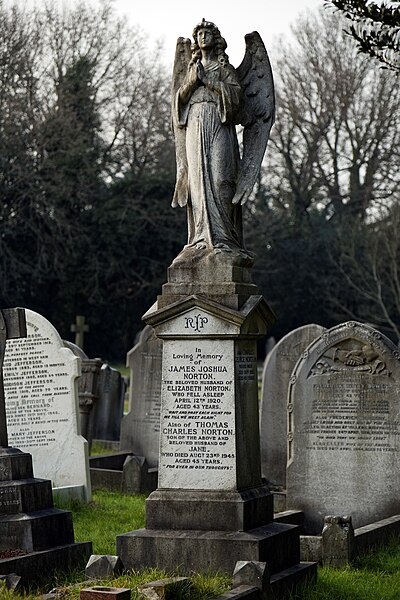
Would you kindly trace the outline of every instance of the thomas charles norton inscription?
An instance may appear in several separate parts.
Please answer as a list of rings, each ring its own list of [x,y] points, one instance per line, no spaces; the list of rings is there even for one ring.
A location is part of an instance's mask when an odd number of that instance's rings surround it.
[[[231,341],[185,340],[184,344],[179,341],[170,341],[165,346],[163,361],[163,372],[162,391],[164,403],[162,426],[159,481],[159,487],[172,488],[211,489],[225,489],[234,488],[236,480],[235,467],[235,442],[233,414],[234,400],[234,383],[233,350]]]

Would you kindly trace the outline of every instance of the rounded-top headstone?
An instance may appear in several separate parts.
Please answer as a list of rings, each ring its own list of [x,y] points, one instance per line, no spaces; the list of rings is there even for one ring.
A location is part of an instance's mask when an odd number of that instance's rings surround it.
[[[290,332],[279,341],[271,350],[266,359],[262,379],[260,422],[261,462],[263,476],[269,481],[277,486],[285,487],[286,481],[287,449],[287,397],[290,377],[295,364],[309,344],[321,335],[326,329],[316,324],[307,324]]]
[[[305,530],[311,533],[321,533],[325,515],[351,515],[355,529],[400,513],[400,499],[398,491],[400,486],[400,351],[389,339],[371,327],[355,322],[348,322],[331,329],[311,344],[296,365],[289,387],[288,424],[287,508],[303,510],[305,518]]]
[[[9,444],[32,455],[35,477],[52,480],[53,487],[60,488],[70,487],[77,490],[77,497],[91,498],[87,443],[79,433],[78,410],[77,378],[80,374],[80,360],[70,349],[65,347],[61,338],[51,323],[41,315],[26,308],[27,338],[11,339],[7,341],[4,363],[4,386]]]

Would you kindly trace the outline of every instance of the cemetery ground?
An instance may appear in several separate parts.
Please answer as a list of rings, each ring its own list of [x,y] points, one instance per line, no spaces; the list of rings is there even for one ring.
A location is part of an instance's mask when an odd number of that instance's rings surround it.
[[[349,566],[341,569],[319,568],[317,583],[315,587],[304,588],[297,600],[400,600],[400,544],[395,540],[388,546],[365,555]],[[93,554],[115,554],[115,538],[120,532],[143,527],[145,515],[145,496],[124,494],[99,490],[93,493],[93,501],[89,504],[74,501],[62,505],[58,503],[59,507],[72,510],[76,541],[89,539],[93,541]],[[60,593],[59,598],[79,598],[80,589],[88,586],[83,570],[65,574],[54,574],[42,583],[40,587],[24,594],[5,590],[0,587],[0,600],[33,600],[56,587]],[[203,576],[194,574],[187,589],[187,593],[183,592],[177,600],[206,600],[216,597],[230,588],[230,578],[222,574]],[[132,588],[132,600],[140,597],[136,587],[144,583],[175,575],[154,569],[147,569],[140,572],[130,572],[111,580],[95,581],[92,585]]]

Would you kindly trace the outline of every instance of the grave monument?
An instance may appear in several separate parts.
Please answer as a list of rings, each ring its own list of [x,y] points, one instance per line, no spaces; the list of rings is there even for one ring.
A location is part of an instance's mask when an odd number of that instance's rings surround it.
[[[244,245],[241,221],[241,206],[251,192],[258,173],[274,118],[273,80],[267,53],[259,35],[255,32],[246,36],[246,55],[239,69],[232,68],[225,53],[226,43],[215,24],[203,20],[194,30],[192,51],[189,41],[179,37],[174,68],[172,113],[177,155],[177,178],[173,206],[187,206],[189,241],[168,269],[168,279],[157,302],[143,317],[163,342],[159,471],[158,489],[149,496],[146,506],[146,528],[117,536],[117,552],[126,568],[155,567],[179,569],[183,572],[217,570],[232,572],[238,560],[266,561],[272,574],[271,581],[297,581],[314,572],[314,565],[299,565],[299,532],[296,526],[273,523],[272,496],[261,480],[256,361],[256,342],[274,320],[273,314],[251,280],[251,269],[254,258]],[[240,160],[234,123],[244,124],[244,150]]]
[[[162,342],[156,337],[152,328],[147,325],[142,331],[137,344],[127,353],[127,365],[130,369],[129,413],[122,419],[121,430],[120,449],[146,458],[149,467],[158,468],[161,392]]]
[[[5,401],[3,385],[3,365],[7,340],[24,338],[27,334],[24,309],[7,309],[0,312],[0,574],[17,573],[26,582],[32,582],[53,569],[68,569],[85,562],[91,553],[91,543],[74,543],[74,536],[71,513],[53,507],[53,502],[51,481],[42,479],[34,478],[31,455],[8,445],[8,438]],[[23,364],[23,357],[18,358]],[[17,367],[15,373],[20,372]]]
[[[77,378],[80,373],[80,361],[69,348],[66,348],[58,333],[49,321],[36,312],[26,309],[27,337],[8,341],[4,361],[4,386],[8,433],[11,444],[31,454],[36,475],[52,481],[53,487],[58,489],[60,494],[90,500],[91,494],[87,441],[80,435]]]
[[[103,361],[99,358],[90,359],[82,349],[74,343],[63,339],[65,347],[69,348],[81,361],[81,374],[78,379],[78,387],[80,426],[81,435],[87,440],[89,453],[91,449],[93,437],[94,417],[94,412],[93,410],[97,403],[99,394],[98,385],[99,376]]]
[[[93,438],[97,440],[118,442],[120,438],[121,423],[123,415],[126,385],[124,379],[118,370],[113,368],[105,362],[101,367],[99,375],[98,386],[98,401],[93,409],[94,417]]]
[[[400,416],[400,353],[398,348],[383,335],[371,327],[357,322],[346,322],[327,331],[312,343],[297,364],[290,380],[288,403],[288,432],[287,508],[303,510],[306,531],[312,534],[321,533],[326,515],[351,517],[355,529],[400,514],[399,484]]]
[[[285,336],[272,348],[265,361],[262,378],[260,417],[261,455],[262,475],[275,486],[286,488],[287,442],[287,399],[290,377],[295,364],[311,342],[324,332],[325,328],[315,324],[307,324],[290,332]]]

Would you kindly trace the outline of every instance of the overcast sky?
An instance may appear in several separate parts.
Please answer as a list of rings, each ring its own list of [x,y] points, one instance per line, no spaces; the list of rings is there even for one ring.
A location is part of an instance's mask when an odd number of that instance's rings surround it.
[[[308,9],[314,10],[324,5],[324,0],[204,0],[200,3],[186,0],[113,0],[114,7],[120,15],[126,15],[131,25],[139,24],[153,39],[164,38],[164,43],[166,63],[173,63],[176,41],[179,36],[186,37],[191,37],[193,27],[204,18],[215,23],[219,28],[228,45],[227,53],[233,66],[238,66],[244,56],[244,35],[255,30],[259,32],[268,50],[272,45],[273,40],[281,34],[289,34],[291,24],[296,22],[299,15]]]

